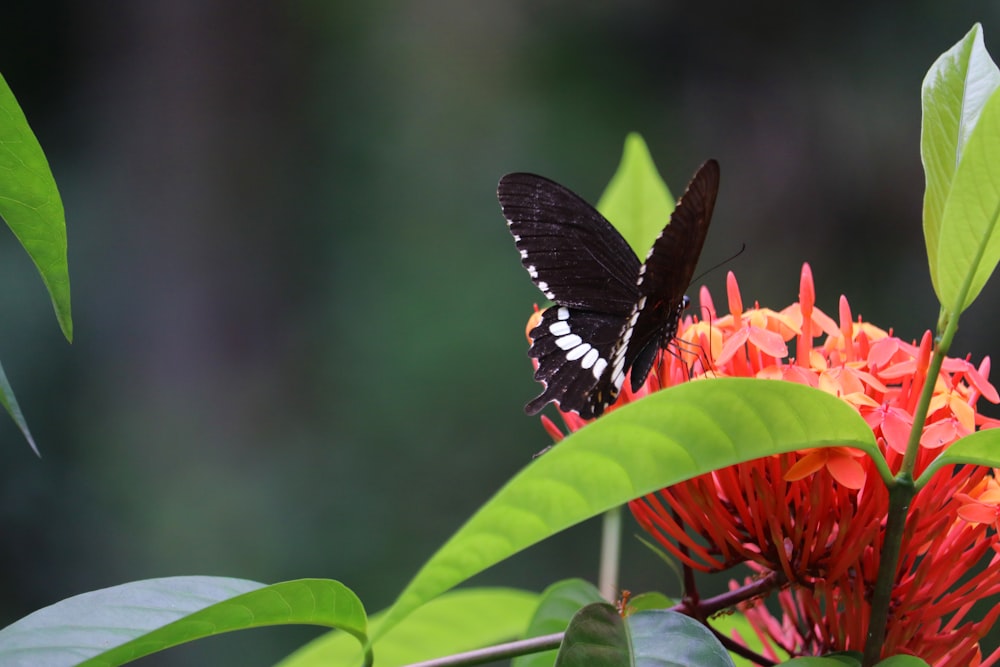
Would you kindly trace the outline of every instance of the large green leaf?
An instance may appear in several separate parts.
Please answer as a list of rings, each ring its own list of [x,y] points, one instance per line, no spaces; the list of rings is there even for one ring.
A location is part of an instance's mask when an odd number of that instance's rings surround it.
[[[281,624],[307,624],[341,628],[362,642],[366,641],[366,618],[361,603],[351,591],[337,581],[312,579],[285,582],[269,586],[248,580],[214,577],[170,577],[129,583],[72,597],[35,612],[0,631],[0,663],[6,667],[67,667],[74,664],[92,667],[112,667],[164,649],[201,638],[235,630]]]
[[[982,109],[977,123],[968,139],[945,204],[940,230],[937,270],[938,280],[938,294],[945,309],[956,315],[962,312],[975,300],[1000,260],[1000,235],[997,222],[1000,217],[1000,107],[1000,96],[995,91]]]
[[[927,73],[922,86],[921,156],[926,180],[924,199],[923,225],[932,281],[940,299],[942,293],[938,287],[938,245],[945,204],[966,143],[987,100],[1000,83],[1000,72],[988,54],[983,43],[981,26],[977,23],[962,40],[938,58]]]
[[[638,667],[734,667],[734,663],[726,650],[710,630],[698,621],[677,612],[661,610],[639,612],[626,618],[630,634],[634,663]]]
[[[15,396],[3,369],[2,365],[0,365],[0,403],[12,418],[36,454],[40,456],[40,453],[32,436],[18,404]]]
[[[919,490],[943,467],[959,464],[970,464],[991,467],[1000,467],[1000,429],[988,429],[973,433],[958,440],[951,445],[929,465],[915,482],[915,487]]]
[[[539,637],[565,631],[574,615],[583,607],[589,604],[604,600],[595,586],[581,579],[569,579],[552,584],[542,593],[540,602],[533,616],[526,632],[526,637]],[[552,667],[556,658],[556,651],[552,650],[518,657],[512,662],[512,667]]]
[[[73,329],[71,316],[66,233],[63,206],[46,158],[23,113],[6,81],[0,75],[0,181],[0,214],[33,260],[50,295],[59,324],[66,339],[72,341]]]
[[[504,588],[477,588],[452,591],[428,603],[372,644],[377,667],[394,667],[471,650],[522,637],[539,600],[538,593]],[[341,631],[335,631],[317,638],[280,662],[276,667],[357,667],[363,658],[362,649],[353,637]],[[370,616],[370,628],[378,628],[383,613]]]
[[[667,223],[674,208],[674,199],[658,172],[646,144],[638,133],[630,133],[626,139],[621,162],[596,207],[616,228],[628,242],[639,258],[645,258],[656,238]]]
[[[383,632],[429,600],[492,565],[560,531],[638,497],[714,469],[773,454],[821,446],[844,445],[867,451],[887,476],[871,430],[849,404],[821,391],[789,382],[734,378],[717,378],[688,383],[662,390],[602,417],[571,436],[534,461],[511,480],[430,559],[400,595],[378,632]]]

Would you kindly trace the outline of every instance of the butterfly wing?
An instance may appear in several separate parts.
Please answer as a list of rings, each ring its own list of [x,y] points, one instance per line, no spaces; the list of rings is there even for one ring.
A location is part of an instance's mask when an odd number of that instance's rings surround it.
[[[527,414],[535,414],[549,402],[556,401],[562,411],[575,411],[587,419],[600,415],[617,394],[617,388],[612,389],[612,370],[609,366],[609,360],[621,333],[625,321],[625,317],[555,306],[544,311],[541,322],[531,333],[532,341],[530,355],[539,361],[534,378],[545,385],[543,392],[524,407]]]
[[[685,292],[689,286],[706,238],[718,191],[720,175],[718,163],[710,159],[698,169],[677,204],[668,224],[657,238],[638,273],[637,286],[639,296],[622,332],[620,347],[612,354],[612,361],[624,360],[623,369],[632,369],[631,384],[634,390],[643,384],[659,349],[666,346],[674,337],[680,316],[687,304]]]
[[[517,173],[502,177],[497,195],[525,267],[537,287],[558,305],[543,312],[541,323],[531,332],[532,343],[529,354],[539,362],[535,378],[544,384],[544,391],[524,407],[532,415],[554,400],[563,411],[576,411],[586,420],[600,415],[617,398],[627,371],[632,368],[632,389],[642,386],[658,350],[673,338],[681,311],[686,305],[685,294],[705,240],[718,188],[719,168],[713,159],[699,168],[677,205],[670,223],[654,243],[645,263],[641,265],[624,239],[599,212],[571,191],[541,176]]]
[[[570,190],[544,177],[523,173],[514,173],[503,176],[498,185],[498,199],[521,256],[521,261],[537,287],[552,301],[570,308],[626,316],[634,306],[638,293],[636,282],[640,262],[619,232],[591,205]]]

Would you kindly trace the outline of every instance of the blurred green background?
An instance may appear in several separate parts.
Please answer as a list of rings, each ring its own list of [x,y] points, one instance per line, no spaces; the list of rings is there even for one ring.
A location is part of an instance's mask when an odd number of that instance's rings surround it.
[[[0,420],[0,626],[66,596],[131,580],[182,574],[230,575],[268,582],[310,576],[335,577],[356,590],[372,611],[386,606],[438,544],[549,440],[521,406],[540,389],[532,382],[522,327],[538,294],[521,267],[494,196],[498,177],[514,169],[543,173],[595,202],[615,169],[627,131],[641,131],[675,195],[704,158],[720,159],[724,180],[702,267],[745,253],[703,279],[722,304],[726,269],[736,271],[746,300],[780,308],[795,300],[801,262],[813,265],[820,307],[835,316],[839,294],[847,294],[855,313],[913,339],[937,320],[920,231],[923,177],[918,154],[921,80],[935,58],[982,20],[988,47],[1000,54],[1000,9],[984,2],[843,3],[515,2],[239,2],[219,0],[75,3],[65,1],[8,4],[0,15],[0,70],[18,97],[51,162],[67,211],[76,340],[65,344],[32,263],[10,234],[0,244],[0,356],[45,458],[37,460],[8,419]],[[476,581],[537,589],[564,576],[596,577],[597,525],[584,525],[489,572]],[[268,665],[318,631],[286,628],[215,639],[144,660],[141,665],[219,664]],[[954,354],[995,355],[999,290],[992,285],[967,314]],[[630,538],[622,587],[678,592],[672,574]]]

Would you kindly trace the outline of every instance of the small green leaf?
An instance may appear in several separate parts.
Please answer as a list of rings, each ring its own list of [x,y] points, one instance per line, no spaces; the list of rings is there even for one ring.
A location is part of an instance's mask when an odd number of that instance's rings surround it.
[[[630,133],[626,139],[621,162],[596,207],[616,228],[626,240],[640,259],[645,258],[658,235],[667,223],[675,205],[673,197],[657,170],[645,142],[638,133]]]
[[[565,631],[574,615],[583,607],[591,603],[604,601],[596,587],[581,579],[569,579],[552,584],[542,593],[539,605],[529,624],[525,638],[538,637]],[[556,658],[556,651],[552,650],[518,657],[512,663],[513,667],[545,667],[553,665]]]
[[[926,75],[922,88],[921,157],[925,172],[926,182],[924,200],[923,224],[932,281],[942,303],[946,303],[938,286],[938,246],[945,205],[966,144],[984,106],[991,95],[1000,85],[1000,72],[984,47],[981,25],[977,23],[962,40],[938,58]]]
[[[908,655],[896,655],[885,659],[877,663],[876,667],[929,667],[929,663],[917,657]]]
[[[606,415],[572,435],[527,466],[478,511],[422,568],[391,608],[379,632],[385,631],[425,602],[492,565],[571,526],[641,496],[714,469],[777,453],[827,446],[850,446],[868,452],[885,476],[890,477],[868,424],[847,403],[822,391],[789,382],[743,378],[719,378],[687,383],[665,389]]]
[[[991,467],[1000,467],[1000,429],[988,429],[975,432],[958,440],[951,445],[930,464],[915,482],[915,487],[918,491],[943,467],[958,464],[970,464]]]
[[[40,456],[40,453],[26,423],[11,387],[3,369],[2,365],[0,365],[0,402],[21,431],[36,455]]]
[[[628,634],[624,621],[612,605],[604,602],[588,605],[575,614],[567,629],[555,663],[556,667],[632,667],[632,659]]]
[[[676,601],[661,593],[653,591],[641,593],[630,598],[627,603],[627,609],[631,612],[659,609],[667,609],[675,605]]]
[[[940,231],[938,262],[938,288],[943,308],[958,315],[975,300],[1000,260],[1000,234],[997,229],[1000,218],[1000,160],[996,159],[1000,151],[1000,96],[995,92],[983,108],[977,124],[968,140],[944,208]]]
[[[736,633],[740,638],[742,643],[749,649],[759,655],[765,655],[764,642],[760,636],[743,613],[735,611],[712,618],[710,625],[718,634],[731,638]],[[758,667],[757,663],[732,653],[731,658],[737,667]],[[776,645],[773,641],[768,641],[769,647],[779,655],[788,655],[785,651]]]
[[[852,654],[840,653],[822,657],[801,657],[790,660],[780,664],[784,667],[792,666],[793,667],[860,667],[861,663],[861,657],[858,653],[856,657]]]
[[[480,648],[523,637],[530,618],[539,603],[538,593],[504,588],[475,588],[452,591],[428,603],[372,644],[377,667],[395,667]],[[361,663],[363,652],[355,638],[339,630],[319,637],[287,657],[274,667],[355,667]],[[370,628],[377,629],[385,612],[381,612],[370,617]]]
[[[673,611],[657,610],[636,613],[626,618],[630,634],[634,665],[645,667],[734,667],[734,663],[724,647],[708,628],[694,619]]]
[[[217,577],[170,577],[129,583],[72,597],[35,612],[0,631],[0,663],[6,667],[60,667],[74,665],[86,667],[114,667],[164,649],[201,638],[235,630],[281,624],[307,624],[341,628],[362,642],[366,641],[366,620],[361,603],[351,591],[337,581],[312,579],[285,582],[269,586],[252,581]]]
[[[0,75],[0,213],[35,264],[50,295],[59,324],[67,340],[72,341],[73,333],[70,303],[70,287],[68,271],[66,230],[63,206],[46,158],[21,109],[5,80]]]

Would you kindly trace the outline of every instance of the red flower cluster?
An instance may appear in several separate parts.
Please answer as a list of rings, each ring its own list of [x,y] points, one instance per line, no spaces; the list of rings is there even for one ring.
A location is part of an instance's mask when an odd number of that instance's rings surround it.
[[[767,647],[767,659],[780,660],[778,650],[792,656],[819,655],[835,650],[863,650],[872,588],[878,571],[889,495],[872,462],[856,449],[828,448],[765,458],[722,469],[673,486],[629,503],[632,513],[644,529],[686,566],[703,571],[719,571],[747,563],[761,578],[773,573],[789,584],[778,593],[783,614],[779,622],[748,593],[741,607]],[[734,275],[727,276],[729,314],[719,317],[706,288],[700,294],[702,318],[687,317],[680,326],[675,350],[662,354],[644,387],[633,395],[626,380],[617,407],[657,389],[707,375],[774,378],[806,384],[834,394],[855,407],[871,427],[892,470],[898,469],[913,425],[913,414],[925,382],[934,381],[934,396],[921,434],[916,476],[947,446],[973,430],[999,425],[975,411],[978,398],[1000,403],[998,393],[988,381],[989,358],[976,367],[967,359],[947,358],[937,379],[926,377],[933,344],[930,331],[918,343],[908,343],[869,323],[853,319],[846,298],[840,300],[839,324],[816,308],[811,269],[803,265],[798,302],[778,312],[758,307],[745,311]],[[979,642],[1000,614],[996,605],[978,622],[967,618],[976,602],[1000,593],[1000,486],[993,471],[973,465],[941,471],[913,498],[894,588],[884,654],[909,653],[941,667],[995,664],[1000,655],[981,658]],[[571,432],[586,423],[575,413],[561,413]],[[555,424],[543,416],[544,427],[557,441],[563,435]],[[732,584],[735,600],[742,585]],[[794,344],[794,357],[789,358],[788,343]],[[743,584],[758,597],[760,589]]]

